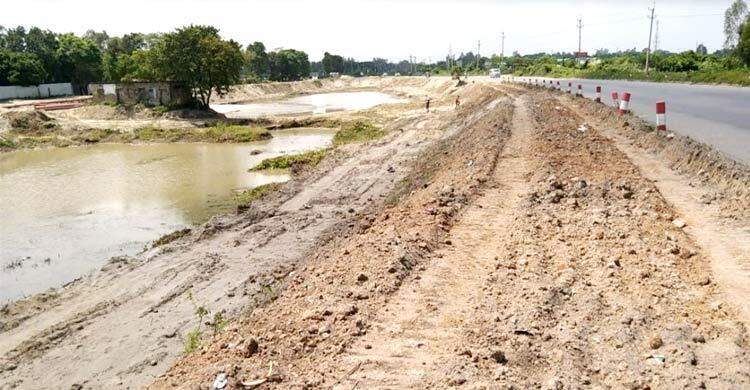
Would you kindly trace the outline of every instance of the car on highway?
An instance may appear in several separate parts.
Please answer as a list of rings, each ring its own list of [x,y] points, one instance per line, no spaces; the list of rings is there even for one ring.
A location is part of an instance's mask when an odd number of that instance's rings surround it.
[[[489,70],[489,76],[492,78],[499,78],[502,74],[501,70],[497,68],[493,68]]]

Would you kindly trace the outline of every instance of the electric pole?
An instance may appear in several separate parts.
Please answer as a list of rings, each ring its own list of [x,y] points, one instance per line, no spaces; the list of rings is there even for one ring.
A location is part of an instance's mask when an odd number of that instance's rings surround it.
[[[477,64],[477,69],[479,69],[481,57],[480,53],[481,43],[479,39],[477,42],[477,61],[476,66]]]
[[[579,31],[578,50],[578,56],[580,56],[582,51],[582,29],[583,27],[582,22],[582,18],[579,18],[578,20],[578,24],[577,26]]]
[[[656,23],[656,30],[654,38],[654,52],[656,52],[658,51],[659,43],[659,21],[657,18]]]
[[[651,12],[650,16],[648,16],[650,20],[650,28],[648,45],[646,61],[645,68],[645,72],[648,73],[649,69],[650,56],[651,52],[652,35],[653,29],[654,16],[655,8],[655,0],[653,8],[648,8]]]
[[[501,41],[502,41],[501,48],[501,61],[504,57],[504,50],[505,34],[506,33],[502,32]]]

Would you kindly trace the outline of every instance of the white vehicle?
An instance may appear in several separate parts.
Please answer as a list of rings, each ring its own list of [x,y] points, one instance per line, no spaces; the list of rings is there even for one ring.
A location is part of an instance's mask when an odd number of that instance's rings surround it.
[[[399,73],[395,73],[394,75],[395,77],[399,77],[402,75]]]
[[[500,69],[496,68],[493,68],[489,70],[489,76],[492,78],[497,78],[501,77],[502,73]]]

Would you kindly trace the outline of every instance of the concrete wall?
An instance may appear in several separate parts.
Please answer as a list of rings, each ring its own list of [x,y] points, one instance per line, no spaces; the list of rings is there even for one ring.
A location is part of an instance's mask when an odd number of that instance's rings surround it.
[[[129,82],[131,83],[109,84],[89,84],[88,88],[96,102],[115,102],[126,105],[133,105],[139,103],[152,106],[157,105],[180,105],[188,102],[190,98],[190,91],[186,88],[179,85],[166,82]]]
[[[58,83],[54,84],[42,84],[38,86],[0,86],[0,100],[31,98],[42,98],[58,96],[68,96],[73,95],[72,85],[69,83]]]

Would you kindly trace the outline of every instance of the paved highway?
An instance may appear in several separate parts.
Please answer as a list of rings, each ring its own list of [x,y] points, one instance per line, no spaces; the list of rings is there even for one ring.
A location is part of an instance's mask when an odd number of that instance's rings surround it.
[[[574,94],[578,84],[583,85],[584,96],[594,99],[596,85],[602,86],[602,102],[612,106],[611,92],[616,91],[621,96],[624,91],[632,94],[630,106],[635,115],[655,123],[655,102],[665,100],[667,108],[667,125],[669,131],[689,136],[694,139],[711,145],[738,161],[750,164],[750,87],[717,86],[629,81],[606,80],[558,79],[566,91],[568,81],[573,82]]]

